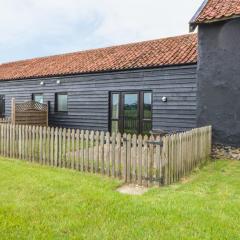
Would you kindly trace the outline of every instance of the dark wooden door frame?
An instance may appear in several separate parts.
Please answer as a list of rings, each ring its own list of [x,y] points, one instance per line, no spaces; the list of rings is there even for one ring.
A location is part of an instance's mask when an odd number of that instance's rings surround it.
[[[152,91],[150,90],[137,90],[135,91],[113,91],[109,92],[109,120],[108,124],[109,132],[111,132],[112,122],[113,121],[112,116],[112,95],[115,94],[119,94],[119,103],[118,101],[119,107],[119,113],[118,120],[115,120],[116,121],[118,121],[119,130],[122,134],[124,129],[123,123],[124,125],[124,119],[123,121],[124,115],[124,98],[125,94],[138,94],[138,105],[137,109],[138,113],[138,131],[137,133],[139,134],[143,132],[144,112],[144,93],[152,93]],[[152,111],[153,98],[151,100],[151,109]],[[152,118],[151,116],[151,120],[152,122]]]

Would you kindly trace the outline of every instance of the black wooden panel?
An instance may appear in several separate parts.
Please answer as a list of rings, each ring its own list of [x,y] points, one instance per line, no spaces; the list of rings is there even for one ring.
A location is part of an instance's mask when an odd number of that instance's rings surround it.
[[[153,130],[162,129],[168,131],[179,131],[195,127],[196,125],[196,91],[197,87],[196,80],[196,65],[190,65],[188,66],[169,67],[154,69],[140,70],[106,73],[90,74],[74,76],[24,80],[6,81],[0,81],[1,94],[5,95],[6,101],[6,114],[10,116],[11,97],[15,97],[17,102],[22,102],[31,99],[33,93],[44,93],[44,103],[50,102],[50,112],[49,116],[50,124],[59,126],[86,129],[103,130],[108,131],[108,121],[109,91],[150,90],[153,92]],[[68,92],[68,114],[54,113],[54,97],[56,92]],[[164,95],[169,100],[165,103],[161,101]],[[56,82],[59,78],[61,82],[59,86]],[[40,81],[44,81],[44,86],[40,85]]]

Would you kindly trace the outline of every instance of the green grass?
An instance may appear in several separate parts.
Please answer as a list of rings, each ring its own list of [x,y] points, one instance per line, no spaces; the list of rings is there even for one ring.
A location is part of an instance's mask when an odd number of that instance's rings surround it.
[[[116,240],[127,239],[167,239],[171,240],[180,239],[240,239],[240,162],[223,160],[212,163],[195,173],[184,183],[162,188],[154,188],[142,196],[132,196],[122,195],[114,190],[121,182],[98,176],[83,174],[69,170],[49,168],[14,160],[0,159],[0,239],[94,239],[112,239]]]

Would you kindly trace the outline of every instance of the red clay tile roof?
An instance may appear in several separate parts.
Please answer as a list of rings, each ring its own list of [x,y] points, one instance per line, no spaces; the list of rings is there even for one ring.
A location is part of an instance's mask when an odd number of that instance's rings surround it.
[[[132,69],[157,67],[162,66],[185,64],[192,64],[197,62],[197,36],[194,34],[189,34],[180,36],[129,44],[104,48],[54,56],[25,60],[2,64],[0,66],[0,80],[4,80],[19,79],[66,75],[86,73]]]
[[[193,19],[193,23],[197,24],[200,23],[215,21],[219,21],[225,19],[227,19],[238,16],[240,17],[240,0],[208,0],[203,7],[200,12],[196,15],[194,21]]]

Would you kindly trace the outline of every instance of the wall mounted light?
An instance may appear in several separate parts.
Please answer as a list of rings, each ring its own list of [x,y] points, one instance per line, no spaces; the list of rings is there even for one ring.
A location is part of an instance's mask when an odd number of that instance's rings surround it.
[[[162,97],[162,102],[167,102],[167,97]]]
[[[60,79],[59,81],[58,79],[56,82],[57,85],[60,85],[61,83]]]
[[[45,84],[44,81],[41,81],[40,84],[42,86]]]

